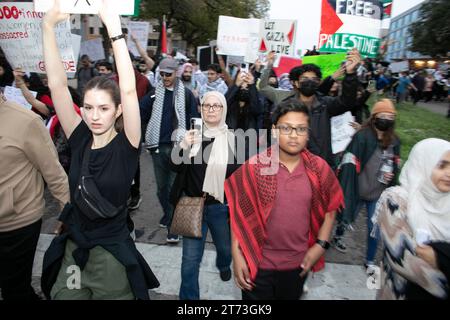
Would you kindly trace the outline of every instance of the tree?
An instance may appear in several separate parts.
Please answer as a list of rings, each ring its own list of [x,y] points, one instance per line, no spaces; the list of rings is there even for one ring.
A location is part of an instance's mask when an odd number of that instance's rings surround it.
[[[434,57],[439,56],[445,57],[450,49],[450,1],[446,0],[429,0],[422,5],[420,12],[418,21],[412,24],[409,31],[413,38],[412,44],[410,48],[412,51],[417,52]]]
[[[266,16],[270,8],[270,0],[160,0],[142,0],[141,18],[148,19],[158,19],[161,27],[164,14],[166,17],[166,22],[167,28],[172,28],[182,35],[183,39],[187,41],[188,46],[196,47],[203,44],[207,44],[211,40],[216,39],[219,16],[224,15],[245,18],[262,18]]]

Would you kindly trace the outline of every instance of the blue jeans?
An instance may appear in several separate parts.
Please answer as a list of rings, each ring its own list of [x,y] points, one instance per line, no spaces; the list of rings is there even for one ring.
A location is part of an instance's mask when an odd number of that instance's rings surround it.
[[[231,241],[230,228],[228,218],[228,206],[219,204],[205,206],[202,224],[202,238],[195,238],[183,237],[183,247],[181,273],[181,284],[179,296],[180,300],[200,300],[199,281],[198,283],[200,265],[203,256],[208,228],[210,229],[212,238],[216,248],[217,254],[216,261],[216,265],[220,272],[230,269],[231,262]]]
[[[358,213],[365,204],[367,212],[367,225],[368,227],[367,242],[366,263],[370,264],[374,263],[377,250],[378,241],[379,237],[379,230],[374,238],[369,235],[372,233],[373,227],[372,218],[375,211],[378,199],[372,201],[360,200],[360,201],[357,207]]]
[[[173,207],[170,201],[170,192],[176,176],[175,172],[171,171],[169,164],[171,155],[172,147],[171,145],[161,145],[158,149],[158,151],[152,151],[151,153],[153,161],[154,170],[157,187],[157,194],[158,198],[163,210],[164,214],[160,221],[160,224],[169,225],[171,221],[173,213]]]

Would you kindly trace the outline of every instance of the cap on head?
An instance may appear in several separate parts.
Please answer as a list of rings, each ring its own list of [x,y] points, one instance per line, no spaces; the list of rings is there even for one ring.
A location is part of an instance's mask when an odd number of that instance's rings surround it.
[[[162,72],[171,73],[175,72],[178,70],[179,66],[178,62],[175,59],[171,58],[166,58],[162,60],[159,66],[159,70]]]
[[[379,113],[388,113],[397,114],[397,112],[393,103],[390,99],[383,99],[377,102],[376,102],[372,110],[371,115],[375,115]]]

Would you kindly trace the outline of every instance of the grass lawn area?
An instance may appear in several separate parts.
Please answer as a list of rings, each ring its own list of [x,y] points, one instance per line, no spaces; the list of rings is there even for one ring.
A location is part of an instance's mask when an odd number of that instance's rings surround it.
[[[396,129],[401,141],[401,154],[402,162],[406,161],[413,146],[418,142],[424,139],[431,138],[438,138],[450,141],[450,120],[443,116],[420,108],[415,106],[408,101],[397,106],[398,115],[397,120]],[[375,99],[371,100],[368,106],[371,106]]]

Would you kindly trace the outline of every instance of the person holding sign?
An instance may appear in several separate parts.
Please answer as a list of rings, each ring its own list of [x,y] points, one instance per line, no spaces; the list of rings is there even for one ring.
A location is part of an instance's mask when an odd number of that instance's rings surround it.
[[[63,232],[53,240],[44,257],[41,284],[43,291],[47,298],[60,300],[119,299],[149,299],[148,290],[159,286],[158,281],[142,256],[137,250],[134,242],[130,235],[132,223],[127,210],[127,200],[138,163],[139,148],[141,141],[141,130],[139,106],[136,90],[136,85],[131,61],[121,27],[120,17],[105,0],[99,14],[108,31],[111,40],[120,78],[118,87],[115,82],[105,77],[97,77],[88,82],[85,87],[81,117],[75,112],[67,84],[67,80],[56,41],[54,30],[56,24],[68,18],[68,14],[61,14],[60,9],[60,1],[56,0],[54,6],[45,15],[43,21],[43,38],[45,62],[47,69],[49,86],[57,115],[71,147],[72,157],[69,179],[71,202],[64,209],[59,218],[64,225]]]
[[[267,67],[263,72],[260,83],[260,93],[266,97],[277,105],[284,101],[292,99],[298,101],[309,109],[311,113],[311,126],[310,139],[308,144],[308,148],[312,153],[321,157],[326,160],[331,167],[335,167],[333,159],[331,144],[331,130],[330,119],[353,109],[356,103],[356,99],[358,83],[356,70],[361,61],[361,58],[358,50],[354,49],[347,54],[347,60],[345,64],[345,69],[346,75],[342,84],[342,95],[338,97],[334,97],[324,96],[318,91],[322,75],[320,68],[313,64],[306,64],[291,70],[290,75],[290,79],[294,85],[294,89],[290,91],[283,91],[277,90],[269,85],[268,81],[275,59],[275,52],[269,53],[267,59],[268,63]]]
[[[373,227],[371,219],[374,213],[376,204],[382,192],[387,188],[395,184],[400,161],[400,142],[395,132],[396,110],[391,100],[383,99],[375,104],[372,110],[371,116],[360,131],[356,133],[346,150],[338,170],[338,177],[344,191],[345,201],[345,208],[338,217],[338,224],[333,241],[334,247],[339,251],[345,253],[347,249],[342,239],[344,232],[355,220],[363,205],[367,210],[368,232],[367,240],[366,268],[373,267],[377,249],[377,237],[370,237]]]

